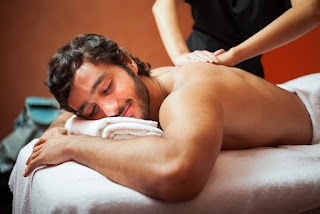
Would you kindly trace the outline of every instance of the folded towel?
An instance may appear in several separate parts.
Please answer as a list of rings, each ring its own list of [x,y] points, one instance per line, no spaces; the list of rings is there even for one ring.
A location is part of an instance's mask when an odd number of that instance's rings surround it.
[[[92,136],[96,136],[110,139],[119,140],[127,139],[135,137],[150,136],[160,136],[164,133],[161,129],[157,128],[158,124],[157,122],[149,120],[145,120],[133,118],[123,117],[113,117],[105,118],[98,120],[88,120],[79,117],[73,116],[66,122],[65,127],[71,134],[83,134]]]

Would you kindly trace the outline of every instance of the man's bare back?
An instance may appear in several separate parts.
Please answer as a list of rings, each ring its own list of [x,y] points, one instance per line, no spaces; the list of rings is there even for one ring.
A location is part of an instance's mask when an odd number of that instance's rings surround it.
[[[204,97],[206,104],[214,107],[220,104],[223,112],[223,138],[222,149],[242,149],[263,146],[268,146],[284,144],[310,144],[312,137],[312,124],[308,113],[302,101],[294,94],[284,90],[260,78],[236,68],[227,68],[223,66],[219,66],[206,63],[194,63],[165,72],[155,69],[154,73],[156,78],[166,93],[172,96],[183,91],[193,90],[198,91],[200,88],[202,93],[189,94],[188,99],[194,99],[199,96]],[[203,112],[199,108],[199,115]],[[162,111],[167,112],[164,108]],[[169,100],[174,101],[174,98]],[[210,112],[205,113],[210,115]]]

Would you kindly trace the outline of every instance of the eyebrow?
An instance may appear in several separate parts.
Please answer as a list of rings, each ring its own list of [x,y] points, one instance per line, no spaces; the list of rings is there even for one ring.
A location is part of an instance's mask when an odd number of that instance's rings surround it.
[[[103,72],[97,79],[94,84],[90,92],[91,95],[94,94],[94,93],[99,85],[105,77],[107,74],[107,72]],[[81,105],[81,106],[78,111],[79,114],[82,115],[84,108],[88,105],[88,101],[87,101],[85,102]]]
[[[97,79],[95,83],[92,88],[90,94],[91,92],[91,96],[95,91],[96,89],[102,81],[107,74],[107,72],[103,72]]]

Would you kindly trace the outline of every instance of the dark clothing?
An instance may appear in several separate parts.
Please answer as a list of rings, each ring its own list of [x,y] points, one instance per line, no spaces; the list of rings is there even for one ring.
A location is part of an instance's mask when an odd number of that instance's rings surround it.
[[[263,28],[281,15],[292,6],[291,5],[290,0],[185,0],[192,6],[192,15],[194,19],[193,31],[187,40],[187,44],[190,51],[199,50],[207,50],[213,52],[221,48],[228,50],[244,41]],[[235,66],[243,69],[264,78],[263,68],[261,62],[261,55],[245,61]]]

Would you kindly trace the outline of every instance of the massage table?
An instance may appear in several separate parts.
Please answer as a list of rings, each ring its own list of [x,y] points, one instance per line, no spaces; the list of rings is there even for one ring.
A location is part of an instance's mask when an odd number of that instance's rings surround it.
[[[206,184],[201,193],[194,199],[186,202],[176,203],[169,203],[149,197],[111,181],[99,173],[81,164],[71,161],[55,166],[43,166],[36,169],[27,177],[22,177],[26,167],[25,163],[32,152],[34,144],[37,138],[25,146],[20,152],[10,177],[9,186],[13,194],[13,213],[107,213],[129,213],[134,214],[155,213],[182,213],[186,214],[197,213],[219,214],[242,213],[250,214],[259,213],[296,213],[311,214],[320,213],[320,142],[315,142],[311,145],[291,145],[271,147],[264,147],[242,150],[225,150],[221,151],[213,168]],[[320,130],[317,122],[320,118],[320,96],[308,93],[320,83],[320,74],[298,79],[304,83],[312,80],[313,84],[304,84],[305,91],[295,90],[293,86],[298,84],[294,81],[282,86],[300,96],[309,110],[314,126],[314,139],[319,139]],[[127,133],[120,127],[122,123],[107,125],[102,120],[79,123],[80,129],[89,132],[81,134],[95,133],[107,138],[111,136],[115,138],[120,136],[129,137],[134,133]],[[156,131],[156,124],[144,124],[146,128],[144,133],[154,132],[157,136],[162,134]],[[65,126],[74,127],[71,118]],[[314,96],[312,100],[309,104],[307,98]],[[115,120],[115,118],[104,118],[108,120]],[[108,127],[108,130],[100,129]]]
[[[133,213],[246,213],[320,213],[320,144],[295,146],[266,147],[244,150],[221,151],[205,187],[198,197],[191,201],[180,203],[169,203],[154,199],[113,182],[99,173],[87,167],[72,161],[55,166],[38,168],[28,177],[22,177],[26,167],[25,163],[32,151],[35,139],[21,150],[9,181],[11,190],[13,194],[13,213]]]

